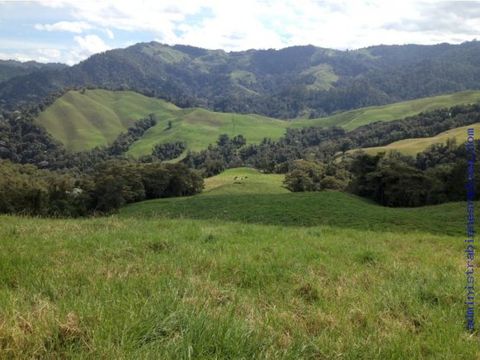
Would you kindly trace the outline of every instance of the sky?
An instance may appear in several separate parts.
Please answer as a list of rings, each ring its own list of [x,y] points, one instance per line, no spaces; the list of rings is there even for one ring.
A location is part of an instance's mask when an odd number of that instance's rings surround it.
[[[296,45],[310,45],[338,49],[354,49],[381,44],[414,44],[459,43],[480,37],[480,1],[469,1],[359,0],[355,1],[329,0],[160,0],[124,0],[106,1],[75,0],[0,1],[0,59],[31,60],[42,62],[62,62],[70,65],[80,62],[93,54],[114,48],[125,47],[140,42],[156,41],[167,44],[186,44],[211,49],[237,50],[280,48]]]

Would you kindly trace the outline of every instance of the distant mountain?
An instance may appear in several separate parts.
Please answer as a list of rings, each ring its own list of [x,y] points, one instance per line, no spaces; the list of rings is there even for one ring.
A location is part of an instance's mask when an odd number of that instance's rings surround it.
[[[225,112],[255,113],[281,118],[306,117],[316,117],[338,111],[388,103],[471,89],[480,89],[480,42],[475,41],[456,45],[442,44],[429,46],[415,45],[393,46],[377,46],[351,51],[341,51],[310,46],[298,46],[277,50],[252,50],[237,52],[227,52],[220,50],[209,50],[183,45],[169,46],[154,42],[137,44],[124,49],[118,49],[95,55],[77,65],[59,70],[44,71],[13,78],[0,85],[0,101],[11,108],[28,101],[42,101],[50,93],[69,87],[84,87],[134,90],[144,94],[163,98],[183,107],[198,106]]]
[[[67,67],[67,65],[58,63],[41,63],[33,61],[23,62],[12,60],[0,60],[0,83],[15,77],[30,74],[35,71],[52,70],[56,70],[63,69]]]

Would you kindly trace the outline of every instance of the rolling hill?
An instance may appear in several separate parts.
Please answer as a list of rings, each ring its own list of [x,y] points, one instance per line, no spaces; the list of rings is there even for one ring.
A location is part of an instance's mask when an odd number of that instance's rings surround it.
[[[394,142],[386,146],[365,148],[361,149],[365,152],[372,155],[382,152],[386,152],[395,150],[407,155],[415,156],[416,154],[425,150],[433,144],[444,143],[449,139],[453,138],[460,144],[466,141],[467,128],[475,128],[475,138],[480,140],[480,125],[479,123],[471,125],[457,128],[446,131],[432,137],[406,139]]]
[[[161,119],[166,118],[179,108],[174,105],[161,100],[147,97],[134,92],[127,91],[117,92],[102,90],[87,90],[83,92],[77,91],[70,91],[58,99],[35,119],[38,124],[46,128],[51,135],[64,144],[68,150],[77,151],[90,149],[96,146],[109,145],[122,132],[126,131],[135,121],[154,113]]]
[[[184,198],[173,198],[152,200],[131,204],[121,209],[120,216],[137,216],[143,218],[159,217],[200,219],[214,221],[233,221],[245,223],[268,224],[281,224],[285,226],[310,226],[325,225],[366,230],[396,231],[402,229],[410,231],[422,231],[454,235],[461,234],[464,220],[462,204],[454,203],[416,208],[386,208],[359,197],[346,193],[331,191],[304,193],[292,193],[282,187],[283,175],[262,174],[253,169],[240,168],[230,170],[211,178],[206,179],[206,189],[202,194]]]
[[[179,141],[185,141],[191,150],[199,150],[215,142],[220,134],[226,133],[232,136],[242,134],[252,143],[261,141],[265,137],[277,138],[281,136],[288,124],[284,121],[255,115],[217,113],[202,109],[181,109],[170,103],[159,99],[146,97],[140,94],[128,91],[110,91],[98,90],[70,91],[58,99],[37,117],[36,123],[47,129],[49,133],[64,144],[68,150],[77,151],[90,149],[96,146],[109,145],[120,133],[125,131],[137,120],[153,113],[157,119],[157,125],[147,131],[142,139],[133,144],[129,152],[133,156],[150,154],[154,145],[160,143]],[[167,129],[169,120],[172,124],[172,129]]]
[[[147,131],[142,138],[133,144],[128,153],[135,156],[150,154],[152,149],[155,144],[159,143],[179,141],[184,141],[190,150],[199,150],[204,149],[210,144],[214,144],[220,134],[227,134],[232,137],[240,134],[244,135],[249,143],[258,143],[266,137],[276,139],[282,136],[288,126],[288,122],[258,115],[249,115],[229,113],[220,113],[198,108],[181,110],[167,120],[172,120],[172,128],[167,130],[165,121],[161,121],[155,126]]]
[[[131,91],[110,91],[98,90],[69,91],[40,114],[36,121],[58,140],[62,142],[68,150],[77,151],[110,144],[118,135],[132,125],[134,121],[153,113],[158,121],[157,125],[147,131],[142,138],[132,145],[128,153],[133,156],[138,156],[150,154],[154,145],[160,143],[179,141],[184,141],[190,150],[200,150],[215,142],[219,135],[224,133],[234,136],[240,134],[244,135],[249,143],[257,143],[266,137],[276,139],[283,135],[287,127],[324,126],[338,125],[350,130],[370,122],[392,120],[438,108],[480,101],[480,92],[464,92],[404,102],[378,107],[371,107],[338,114],[331,117],[308,120],[295,120],[287,121],[270,118],[264,116],[214,112],[199,108],[181,109],[170,103],[159,99],[147,97]],[[173,124],[171,128],[166,128],[169,121]]]
[[[466,91],[446,95],[424,98],[401,102],[380,106],[367,107],[340,113],[330,116],[321,118],[305,120],[298,120],[293,123],[291,127],[318,126],[322,127],[335,126],[340,126],[347,130],[351,130],[377,121],[388,121],[400,119],[424,112],[442,108],[446,108],[461,104],[476,103],[480,101],[480,91]]]

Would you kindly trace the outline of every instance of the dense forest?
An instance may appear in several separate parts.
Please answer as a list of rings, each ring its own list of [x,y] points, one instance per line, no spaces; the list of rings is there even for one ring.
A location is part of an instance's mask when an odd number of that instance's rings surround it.
[[[22,62],[13,60],[0,60],[0,83],[15,77],[31,74],[35,72],[50,71],[55,70],[59,70],[67,68],[67,65],[59,63],[41,63],[33,61]]]
[[[203,179],[197,172],[193,171],[182,164],[162,164],[158,163],[142,164],[135,162],[123,160],[109,160],[100,163],[89,173],[62,172],[40,169],[32,165],[23,165],[0,159],[0,213],[15,213],[32,215],[67,216],[83,216],[96,213],[107,213],[115,210],[129,203],[150,199],[166,197],[192,195],[201,191],[203,187]]]
[[[428,46],[415,45],[393,46],[377,46],[351,51],[343,51],[307,46],[298,46],[277,50],[252,50],[237,52],[227,52],[220,50],[209,50],[182,45],[168,46],[154,42],[137,44],[124,49],[117,49],[98,54],[72,67],[48,69],[14,77],[4,82],[0,88],[0,104],[13,111],[20,105],[42,102],[53,92],[63,91],[67,88],[90,87],[112,89],[130,89],[147,95],[163,98],[183,107],[197,106],[225,112],[255,113],[280,118],[317,117],[338,111],[411,99],[470,89],[479,89],[480,79],[480,42],[474,41],[456,45],[443,44]]]

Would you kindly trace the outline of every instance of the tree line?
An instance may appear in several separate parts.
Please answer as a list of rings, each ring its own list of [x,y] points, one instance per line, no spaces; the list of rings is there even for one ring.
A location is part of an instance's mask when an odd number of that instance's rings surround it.
[[[41,169],[29,164],[15,164],[7,160],[0,160],[0,213],[8,213],[50,216],[82,216],[98,213],[109,213],[129,203],[150,199],[168,197],[192,195],[200,192],[203,187],[203,178],[195,171],[182,164],[167,164],[155,163],[145,164],[124,160],[109,160],[98,164],[91,173],[83,173],[63,172]]]
[[[286,173],[294,168],[296,160],[301,159],[330,163],[337,157],[352,149],[385,145],[395,141],[409,138],[428,137],[450,129],[480,122],[480,104],[454,106],[449,108],[426,112],[399,120],[369,124],[348,132],[341,128],[335,127],[326,128],[312,127],[296,129],[288,128],[284,136],[275,141],[267,138],[257,144],[252,144],[236,146],[233,140],[229,141],[218,142],[199,152],[190,152],[183,161],[190,166],[200,170],[209,176],[216,174],[226,168],[238,166],[250,166],[267,172],[280,173]]]

